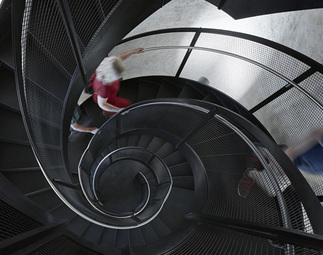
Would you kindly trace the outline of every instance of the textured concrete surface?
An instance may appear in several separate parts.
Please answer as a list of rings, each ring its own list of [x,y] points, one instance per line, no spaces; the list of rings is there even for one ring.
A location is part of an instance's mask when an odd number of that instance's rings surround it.
[[[235,20],[212,4],[202,0],[173,0],[160,9],[127,35],[126,37],[145,32],[166,28],[189,27],[215,28],[245,33],[265,38],[284,45],[302,53],[323,64],[323,51],[321,44],[323,37],[323,9],[300,11],[267,15],[250,18]],[[240,102],[249,109],[286,84],[284,80],[273,77],[270,73],[240,60],[213,53],[199,51],[193,52],[187,65],[183,71],[181,77],[197,80],[203,75],[210,80],[210,85],[224,92]],[[276,137],[277,142],[291,144],[295,139],[295,135],[301,137],[311,129],[319,125],[323,125],[319,120],[322,115],[320,110],[311,110],[312,104],[298,94],[290,93],[272,104],[269,109],[263,109],[255,114]],[[182,50],[156,50],[133,56],[126,62],[126,79],[138,76],[153,75],[174,75],[186,51]],[[148,40],[132,42],[113,49],[111,54],[115,54],[137,47],[144,47],[178,45],[188,45],[194,34],[188,34],[183,37],[179,37],[172,35],[152,37]],[[297,63],[292,66],[285,64],[285,60],[278,56],[271,55],[268,51],[261,59],[261,55],[257,52],[251,57],[266,65],[272,65],[274,69],[284,70],[286,76],[292,80],[308,68]],[[221,38],[209,36],[205,36],[199,42],[199,46],[210,47],[214,44],[222,49],[239,52],[244,48],[243,42],[238,45],[233,40],[229,46],[226,41],[220,42]],[[316,84],[315,94],[323,94],[323,78],[319,77],[311,83]],[[299,97],[299,102],[285,103],[293,97]],[[286,109],[290,110],[286,116]],[[261,89],[266,85],[266,90]],[[202,69],[201,63],[205,63]]]
[[[173,0],[147,19],[130,33],[126,37],[158,29],[184,27],[197,27],[229,30],[253,35],[273,41],[291,48],[323,64],[323,49],[321,45],[323,37],[323,9],[289,12],[236,20],[206,1],[200,0]],[[198,51],[192,53],[190,60],[180,76],[198,81],[199,76],[206,76],[210,81],[210,85],[224,92],[240,102],[248,109],[252,107],[286,84],[284,80],[274,77],[268,72],[237,59],[230,59],[222,55]],[[292,144],[294,140],[303,136],[310,130],[318,126],[322,126],[323,112],[296,91],[285,96],[274,102],[266,109],[260,111],[255,114],[280,143]],[[183,51],[160,50],[139,56],[146,69],[137,68],[140,63],[134,59],[130,60],[126,79],[137,75],[166,74],[168,69],[176,68],[183,55]],[[274,70],[279,70],[291,80],[295,78],[308,68],[296,62],[291,65],[287,64],[286,59],[261,51],[264,55],[263,59],[255,53],[252,58],[265,65],[272,66]],[[226,45],[226,42],[220,43],[221,38],[211,37],[199,41],[199,46],[212,47],[212,43],[218,48],[239,52],[240,48],[244,47],[243,43],[239,45],[232,42],[231,46]],[[322,104],[323,85],[322,76],[312,80],[308,85],[314,88],[312,92],[318,94],[318,99]],[[186,38],[179,42],[177,38],[155,38],[155,46],[171,44],[184,45],[191,38]],[[115,48],[112,53],[117,53],[129,47],[142,47],[151,46],[153,42],[145,41],[140,44],[136,43],[120,48]],[[168,62],[165,67],[160,68],[161,61]],[[201,63],[207,63],[201,68]],[[296,97],[300,100],[290,100]]]
[[[134,29],[128,36],[153,30],[178,27],[195,27],[212,28],[230,30],[249,34],[265,38],[282,44],[300,52],[312,58],[323,64],[323,48],[321,44],[323,37],[323,9],[318,9],[266,15],[238,20],[235,20],[223,11],[217,9],[217,7],[203,0],[173,0],[162,8]]]
[[[322,46],[323,32],[323,9],[300,11],[267,15],[239,20],[235,20],[206,1],[200,0],[173,0],[151,16],[126,36],[127,37],[145,32],[167,28],[190,27],[196,27],[222,29],[250,34],[273,41],[291,48],[323,64],[323,50]],[[210,80],[210,85],[228,94],[249,109],[282,87],[286,85],[285,81],[272,75],[260,68],[237,59],[230,59],[226,56],[209,52],[193,51],[189,61],[182,73],[181,77],[197,80],[203,75]],[[323,127],[323,111],[297,90],[293,89],[261,110],[256,112],[255,116],[259,119],[275,138],[276,142],[291,145],[315,127]],[[126,61],[126,79],[138,76],[153,75],[174,75],[186,51],[187,50],[157,50],[134,56]],[[305,71],[308,67],[296,62],[292,65],[288,64],[283,57],[273,55],[265,51],[255,51],[252,58],[265,65],[269,65],[279,70],[283,70],[287,77],[292,80]],[[178,37],[174,35],[156,36],[143,41],[136,41],[119,46],[112,50],[111,54],[116,54],[131,48],[176,45],[188,45],[194,34],[187,34],[183,37]],[[198,42],[200,46],[211,47],[214,43],[219,48],[238,52],[244,48],[244,43],[235,44],[233,40],[229,46],[226,41],[219,42],[222,38],[207,36]],[[316,94],[318,101],[323,102],[323,76],[318,74],[311,77],[304,86],[309,92]],[[322,186],[323,180],[316,175],[312,176],[306,175],[307,180],[317,194],[322,194]],[[202,68],[200,63],[207,63]],[[82,96],[80,102],[86,97]]]
[[[159,29],[182,27],[196,27],[222,29],[250,34],[273,41],[293,49],[323,64],[323,49],[322,45],[323,33],[323,9],[290,12],[261,16],[239,20],[235,20],[209,3],[201,0],[173,0],[146,20],[131,32],[128,36]],[[283,80],[273,77],[267,72],[242,61],[235,59],[235,60],[207,52],[193,52],[190,59],[181,76],[196,80],[201,76],[207,77],[210,81],[210,85],[226,93],[238,101],[249,109],[275,91],[286,84]],[[294,89],[254,114],[259,119],[275,138],[276,142],[290,145],[294,144],[311,130],[317,127],[323,127],[323,110],[298,91]],[[292,80],[308,68],[298,63],[291,65],[286,65],[284,59],[271,55],[266,58],[262,63],[270,66],[274,65],[278,70],[286,69],[285,73]],[[148,51],[144,61],[146,69],[154,68],[154,60],[162,61],[160,55],[166,56],[167,68],[176,66],[177,58],[173,56],[183,53],[171,54],[165,50],[154,54]],[[318,74],[311,77],[304,86],[309,92],[316,94],[317,100],[323,103],[323,77]],[[322,185],[323,181],[321,176],[304,174],[316,194],[322,194]],[[212,45],[212,38],[199,45]],[[233,45],[230,49],[234,51],[244,45]],[[216,47],[224,47],[217,40]],[[209,63],[202,68],[200,63]],[[146,70],[145,75],[151,72]],[[259,56],[254,55],[256,60]],[[159,43],[160,39],[155,41]],[[157,71],[151,70],[152,73]],[[195,70],[199,70],[198,74]]]

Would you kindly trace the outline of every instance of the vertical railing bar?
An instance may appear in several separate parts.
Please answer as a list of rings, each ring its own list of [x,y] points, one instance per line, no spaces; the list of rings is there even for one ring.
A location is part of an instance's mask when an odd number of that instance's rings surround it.
[[[190,57],[192,50],[192,48],[188,48],[186,53],[178,70],[175,76],[175,77],[179,77],[187,62],[189,57]],[[201,33],[200,31],[196,32],[195,33],[195,34],[191,42],[190,47],[194,47]]]
[[[208,120],[214,117],[215,113],[218,111],[218,107],[215,106],[215,107],[208,112],[209,113],[205,115],[205,117],[200,120],[191,130],[191,131],[182,138],[181,141],[178,142],[175,147],[177,149],[192,135],[202,127],[203,127]]]
[[[65,25],[65,28],[67,32],[73,52],[77,64],[84,84],[84,88],[87,85],[86,72],[85,68],[83,64],[81,52],[78,42],[77,36],[70,10],[67,2],[63,0],[56,0],[57,4],[58,4],[62,19]]]
[[[250,113],[254,113],[263,107],[277,98],[288,91],[289,90],[294,87],[291,83],[285,85],[285,86],[278,90],[270,96],[265,99],[261,102],[259,103],[251,109],[249,111]],[[306,79],[316,72],[317,71],[313,68],[311,68],[304,72],[292,81],[298,84]]]

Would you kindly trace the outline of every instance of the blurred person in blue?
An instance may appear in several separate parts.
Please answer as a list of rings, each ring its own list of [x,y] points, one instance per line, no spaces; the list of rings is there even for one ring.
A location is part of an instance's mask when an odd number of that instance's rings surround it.
[[[301,171],[312,174],[323,174],[323,127],[315,130],[310,133],[305,137],[299,141],[297,141],[293,146],[282,148],[288,156]]]

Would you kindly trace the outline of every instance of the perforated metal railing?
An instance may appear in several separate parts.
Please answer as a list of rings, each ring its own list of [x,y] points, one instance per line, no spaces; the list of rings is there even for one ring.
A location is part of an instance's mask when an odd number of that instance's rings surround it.
[[[137,63],[129,70],[127,78],[136,76],[157,74],[179,76],[197,80],[201,76],[205,76],[214,84],[219,84],[217,88],[227,93],[256,114],[277,140],[288,144],[291,139],[306,132],[311,128],[319,126],[322,107],[322,67],[313,61],[279,45],[257,38],[225,31],[207,32],[201,37],[200,31],[185,29],[179,31],[169,31],[162,35],[145,35],[144,39],[137,39],[123,43],[111,53],[135,47],[144,47],[152,49],[143,54],[142,63]],[[78,93],[72,92],[75,87],[79,92],[83,85],[74,85],[80,76],[78,67],[82,73],[86,60],[74,56],[78,53],[84,56],[88,53],[89,45],[94,42],[95,36],[101,35],[101,30],[104,26],[120,1],[99,15],[97,11],[106,8],[100,5],[101,1],[95,2],[99,8],[88,7],[86,3],[75,5],[70,0],[70,21],[74,21],[75,36],[74,43],[68,43],[71,36],[66,28],[66,18],[62,19],[62,10],[58,6],[65,6],[63,1],[30,1],[26,3],[22,21],[21,34],[17,35],[16,48],[22,47],[17,54],[18,79],[20,83],[21,103],[24,113],[31,143],[41,166],[52,187],[66,204],[86,219],[105,226],[105,216],[94,210],[85,199],[77,186],[71,185],[70,171],[66,164],[63,135],[67,128],[66,114],[71,116],[73,110],[69,103],[77,101]],[[203,215],[221,216],[226,215],[235,220],[250,220],[241,216],[251,215],[253,222],[299,229],[294,223],[301,223],[302,231],[321,233],[319,217],[314,213],[320,212],[321,208],[309,208],[319,202],[314,195],[307,196],[312,190],[303,191],[298,194],[296,201],[293,193],[290,198],[279,197],[279,202],[286,200],[285,204],[281,202],[279,208],[258,190],[255,194],[262,194],[259,199],[268,201],[262,204],[268,210],[275,207],[279,213],[271,219],[263,218],[263,211],[251,212],[258,204],[249,205],[239,199],[235,200],[232,192],[237,189],[235,185],[223,186],[227,180],[239,180],[238,173],[242,175],[242,167],[238,169],[233,179],[226,174],[222,175],[224,168],[209,171],[210,194],[222,194],[218,200],[210,196],[203,210]],[[205,168],[213,166],[207,154],[211,151],[216,152],[216,146],[210,144],[200,147],[199,143],[192,143],[201,154]],[[163,66],[157,64],[155,72],[142,68],[144,62],[152,59],[159,63],[163,63],[158,59],[166,57],[167,63]],[[290,211],[289,206],[294,207],[302,204],[307,214],[296,213],[293,217],[285,215],[285,210]],[[237,147],[234,140],[219,141],[219,144],[230,151],[236,152]],[[248,141],[239,144],[244,148],[254,149],[249,141],[255,142],[250,133],[258,129],[249,128]],[[224,158],[231,153],[218,156],[223,160],[217,161],[232,170],[232,158]],[[245,92],[238,89],[226,90],[234,83],[245,89],[244,83],[252,85]],[[304,189],[289,172],[289,177],[296,191]],[[300,123],[296,123],[292,113],[300,111],[307,119],[298,119]],[[287,164],[277,159],[278,155],[271,148],[271,152],[285,171],[289,170]],[[289,118],[273,120],[280,117],[282,101],[285,105],[283,113]],[[298,107],[293,111],[286,111],[286,104]],[[237,168],[241,159],[237,154],[234,158]],[[232,209],[232,205],[241,206],[240,211]],[[85,12],[89,20],[79,19]],[[266,123],[270,118],[275,127]],[[191,52],[192,46],[196,47],[200,50]],[[201,49],[211,49],[205,55]],[[177,135],[182,135],[184,130],[177,130]],[[238,127],[236,134],[242,142]],[[292,249],[288,243],[283,249]],[[284,135],[274,130],[284,130]],[[207,138],[210,129],[204,131]],[[212,129],[222,131],[214,125]],[[278,97],[269,96],[284,93]],[[296,85],[304,89],[295,89]],[[219,186],[217,180],[222,180]]]
[[[143,19],[168,1],[151,1],[148,6],[144,0],[134,2],[125,0],[108,1],[85,1],[77,2],[73,1],[47,0],[43,1],[35,0],[27,0],[13,3],[13,7],[15,15],[14,22],[14,43],[16,64],[15,65],[20,94],[20,102],[28,135],[34,152],[44,174],[52,188],[68,206],[90,221],[104,222],[104,215],[95,211],[82,194],[79,183],[73,183],[73,179],[69,165],[66,148],[68,128],[73,111],[78,98],[86,82],[85,57],[88,61],[87,64],[92,65],[100,63],[100,58],[119,40]],[[140,17],[136,17],[134,22],[131,15],[137,15],[136,11],[125,16],[119,15],[132,5],[139,8],[141,13]],[[91,50],[94,44],[106,43],[100,50],[95,50],[95,55]],[[100,53],[96,59],[90,59]],[[107,30],[115,36],[107,34]],[[123,27],[118,27],[120,21]]]
[[[1,216],[0,221],[0,228],[1,232],[0,237],[0,241],[2,241],[11,237],[27,232],[40,227],[43,225],[17,210],[6,203],[4,201],[0,200],[0,212]]]
[[[111,18],[115,18],[115,13],[124,0],[114,1],[63,1],[47,0],[43,1],[31,0],[12,3],[15,10],[14,35],[15,39],[17,80],[20,87],[20,103],[24,113],[26,127],[28,131],[29,138],[38,161],[45,176],[54,190],[67,205],[73,209],[78,206],[81,210],[91,214],[92,208],[82,196],[78,183],[73,183],[71,173],[64,152],[64,146],[67,142],[64,138],[63,128],[66,115],[71,116],[74,107],[68,104],[72,101],[74,106],[84,85],[85,70],[81,58],[88,53],[88,49]],[[118,29],[119,33],[115,37],[119,37],[133,27]],[[101,217],[99,213],[96,217],[94,214],[93,218]],[[103,216],[100,221],[105,221]],[[153,13],[153,7],[149,10]]]
[[[110,56],[130,48],[142,47],[146,48],[146,53],[137,58],[127,60],[128,70],[124,79],[140,76],[162,75],[171,76],[177,76],[197,81],[202,75],[210,81],[210,86],[218,89],[236,100],[249,110],[254,113],[270,132],[278,143],[283,143],[289,145],[296,139],[308,133],[313,128],[322,127],[323,104],[323,66],[309,58],[291,49],[259,37],[228,31],[212,29],[190,28],[176,28],[149,32],[131,37],[124,40],[110,52]],[[152,63],[159,63],[166,61],[167,65],[161,67]],[[150,68],[143,68],[147,63],[151,63]]]
[[[100,131],[91,141],[80,162],[80,179],[85,193],[90,192],[92,169],[96,169],[106,157],[122,149],[131,155],[134,134],[141,136],[151,136],[145,150],[152,147],[156,138],[164,140],[170,143],[182,153],[184,157],[189,159],[193,174],[194,182],[194,195],[190,193],[185,194],[191,198],[182,195],[180,200],[173,196],[164,203],[176,204],[193,199],[190,210],[195,213],[186,215],[187,219],[206,224],[208,227],[201,226],[194,230],[188,239],[179,245],[173,252],[182,252],[186,249],[198,249],[195,254],[200,254],[201,250],[207,253],[217,250],[228,249],[228,254],[233,254],[240,249],[254,253],[262,251],[262,254],[293,254],[298,250],[318,253],[319,240],[310,244],[303,243],[302,238],[311,238],[310,234],[321,233],[323,225],[319,216],[323,209],[303,177],[274,142],[254,126],[246,121],[241,117],[227,110],[209,103],[193,100],[186,100],[166,99],[162,101],[152,101],[135,104],[116,115],[103,125]],[[246,164],[251,157],[258,158],[262,166],[253,172],[257,181],[244,198],[239,192],[239,184],[243,183]],[[190,246],[191,240],[194,236],[205,241],[210,238],[211,232],[215,238],[223,238],[226,244],[219,242],[213,245],[196,242]],[[251,239],[260,246],[250,247],[245,238]],[[171,215],[175,217],[183,212],[173,208]],[[224,230],[225,234],[221,237],[220,229]],[[290,237],[295,234],[296,240]],[[137,222],[136,228],[142,223]],[[241,232],[247,233],[242,237]],[[137,148],[141,148],[138,142]],[[167,161],[167,157],[161,160]],[[256,228],[260,226],[262,231]],[[227,242],[233,245],[227,246]],[[300,232],[296,234],[295,230]]]
[[[130,59],[126,63],[128,67],[125,79],[140,76],[160,75],[181,77],[197,81],[201,77],[206,77],[209,81],[211,86],[229,95],[256,116],[269,132],[278,144],[283,144],[290,146],[307,136],[312,130],[323,127],[323,65],[287,47],[259,37],[228,31],[214,29],[192,28],[175,28],[148,32],[125,39],[111,51],[110,56],[130,48],[143,47],[147,50],[140,58]],[[307,175],[307,180],[318,196],[323,195],[323,176],[313,175]],[[167,62],[164,66],[153,64]],[[140,68],[148,64],[150,68]]]

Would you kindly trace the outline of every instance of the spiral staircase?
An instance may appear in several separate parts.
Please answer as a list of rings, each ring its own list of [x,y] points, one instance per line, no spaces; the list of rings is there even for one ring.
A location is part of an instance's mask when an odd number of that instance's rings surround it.
[[[129,38],[119,43],[126,34],[140,22],[163,5],[165,1],[106,1],[83,2],[46,0],[42,1],[6,1],[2,18],[11,23],[1,36],[0,58],[1,62],[1,117],[7,121],[1,127],[1,163],[0,171],[1,230],[0,249],[2,254],[322,254],[323,228],[321,198],[321,187],[313,186],[288,159],[277,145],[279,138],[258,120],[265,116],[257,111],[296,87],[320,115],[323,108],[319,86],[323,69],[321,65],[284,47],[272,44],[290,58],[289,53],[302,62],[300,70],[292,69],[293,76],[278,74],[269,67],[264,68],[282,80],[284,86],[274,92],[267,92],[265,99],[252,107],[247,107],[223,92],[194,80],[180,76],[186,62],[195,50],[202,50],[202,46],[195,45],[202,30],[161,31],[164,37],[184,32],[193,33],[193,39],[188,45],[171,47],[183,52],[183,59],[176,74],[151,73],[130,77],[122,82],[119,94],[131,100],[134,104],[108,119],[90,97],[81,104],[82,124],[102,127],[95,136],[69,130],[69,123],[76,104],[85,84],[102,58],[110,52],[137,47],[147,43],[147,54],[167,50],[170,46],[160,46],[159,34],[153,33]],[[257,157],[267,173],[267,180],[276,196],[270,196],[256,184],[246,199],[238,195],[238,185],[249,157]],[[319,117],[306,124],[310,128],[322,125]],[[211,50],[232,57],[236,52],[225,53],[223,49]],[[232,36],[229,31],[216,31],[218,36]],[[276,176],[277,168],[282,168],[285,174]],[[247,56],[242,54],[241,59],[248,60]],[[268,151],[265,155],[260,148],[264,148]],[[125,12],[127,19],[121,18]]]

